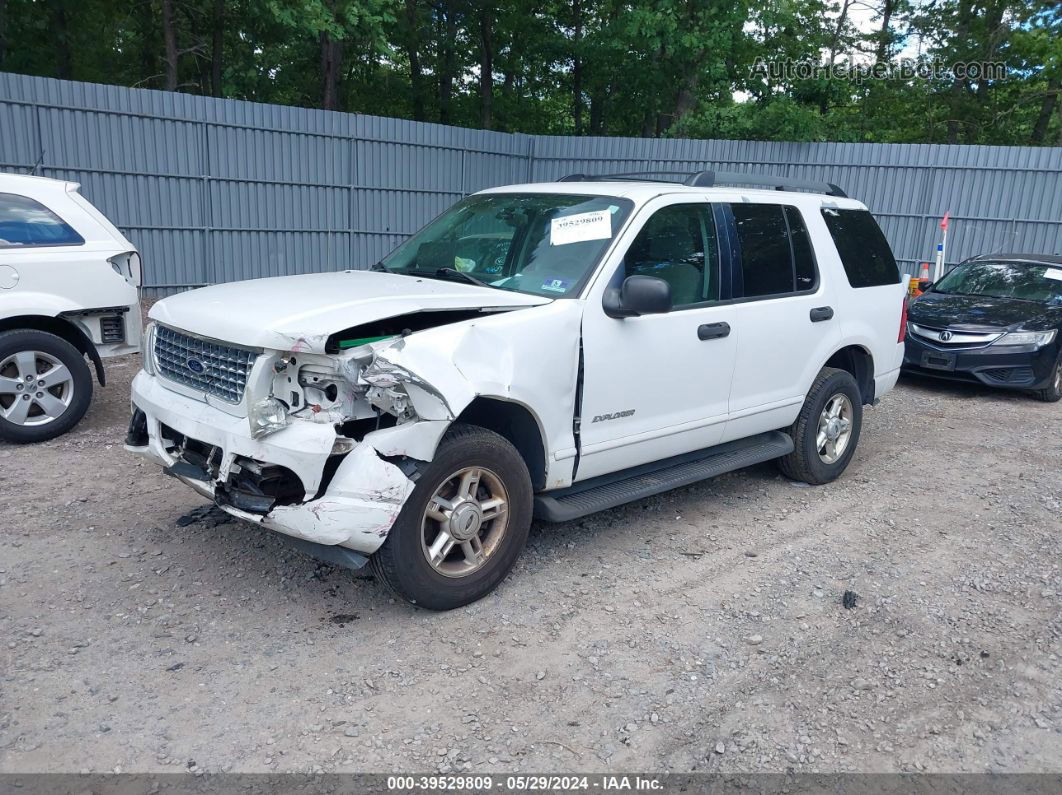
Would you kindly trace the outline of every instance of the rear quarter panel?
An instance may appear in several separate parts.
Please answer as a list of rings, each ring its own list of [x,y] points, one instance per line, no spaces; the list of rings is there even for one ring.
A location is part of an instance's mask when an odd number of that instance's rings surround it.
[[[38,202],[72,226],[84,240],[84,244],[69,246],[36,246],[0,248],[0,264],[10,276],[0,291],[0,320],[29,315],[56,317],[62,314],[105,308],[126,307],[126,343],[101,347],[102,356],[134,352],[140,348],[141,324],[138,289],[115,271],[108,258],[136,249],[103,215],[78,193],[75,184],[49,180],[6,180],[0,174],[0,192],[25,196]],[[99,345],[98,317],[71,315],[67,318],[80,328],[90,340]]]
[[[817,213],[808,221],[815,226],[816,251],[821,269],[828,274],[834,286],[834,307],[841,334],[838,348],[854,345],[859,346],[871,355],[876,388],[874,396],[879,397],[895,384],[903,357],[904,345],[898,341],[906,289],[902,281],[880,286],[855,288],[851,286],[838,252],[821,213]],[[861,204],[851,209],[866,209]]]

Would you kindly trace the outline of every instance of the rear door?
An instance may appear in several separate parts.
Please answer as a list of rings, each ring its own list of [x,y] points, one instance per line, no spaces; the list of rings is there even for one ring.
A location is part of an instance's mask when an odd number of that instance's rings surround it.
[[[841,338],[832,286],[820,274],[805,220],[796,204],[739,202],[722,205],[731,283],[729,315],[739,343],[729,399],[730,417],[723,441],[785,427],[794,421],[813,377],[835,348]]]

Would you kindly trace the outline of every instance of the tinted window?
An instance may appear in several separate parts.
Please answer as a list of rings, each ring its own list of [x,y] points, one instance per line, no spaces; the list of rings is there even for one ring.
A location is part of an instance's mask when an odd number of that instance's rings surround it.
[[[61,219],[41,204],[29,198],[13,194],[0,193],[0,248],[13,248],[47,246],[80,245],[84,243],[84,239],[72,228]]]
[[[752,297],[794,292],[793,259],[783,205],[739,203],[730,205],[736,225],[738,249],[734,254],[740,264],[741,291],[735,284],[735,297]]]
[[[886,239],[869,211],[831,208],[823,208],[822,213],[841,259],[851,286],[857,288],[899,283],[900,277],[896,262]]]
[[[785,213],[789,228],[793,255],[795,282],[796,291],[812,290],[817,283],[815,261],[809,235],[799,211],[795,207],[785,206]]]
[[[673,305],[678,307],[718,298],[717,252],[714,228],[709,204],[678,204],[661,209],[648,220],[629,249],[625,258],[625,274],[655,276],[670,283]]]

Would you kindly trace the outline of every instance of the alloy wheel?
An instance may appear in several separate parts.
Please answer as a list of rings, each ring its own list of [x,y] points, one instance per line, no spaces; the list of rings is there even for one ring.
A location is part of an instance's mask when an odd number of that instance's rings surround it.
[[[0,417],[16,425],[29,427],[47,425],[62,416],[70,406],[74,395],[73,374],[57,357],[45,352],[28,350],[17,352],[0,361]]]
[[[421,546],[426,559],[434,570],[444,576],[454,578],[467,576],[483,567],[498,547],[508,529],[509,519],[508,512],[509,496],[502,481],[493,471],[482,467],[466,467],[445,478],[428,501],[421,521]]]
[[[819,417],[816,441],[816,449],[820,458],[824,463],[833,464],[841,458],[847,448],[851,438],[854,409],[850,399],[844,393],[837,393],[827,401]]]

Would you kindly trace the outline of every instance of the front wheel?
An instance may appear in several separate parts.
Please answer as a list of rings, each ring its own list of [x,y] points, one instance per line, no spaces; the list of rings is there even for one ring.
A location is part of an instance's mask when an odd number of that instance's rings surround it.
[[[397,595],[414,604],[433,610],[449,610],[474,602],[492,591],[512,568],[526,542],[532,515],[532,489],[528,469],[516,449],[500,435],[476,426],[457,424],[446,433],[433,459],[421,473],[410,496],[382,546],[371,558],[373,569]]]
[[[1047,402],[1057,402],[1062,400],[1062,354],[1061,352],[1059,358],[1056,363],[1052,379],[1048,386],[1033,393],[1038,399]]]
[[[34,443],[54,438],[72,429],[85,414],[92,398],[92,378],[84,356],[70,343],[58,336],[37,330],[14,330],[0,333],[0,439],[16,443]]]
[[[826,483],[838,478],[853,457],[860,435],[862,418],[862,402],[860,390],[853,377],[847,371],[823,367],[810,389],[796,421],[789,430],[795,446],[793,452],[777,461],[781,470],[788,478],[816,485]]]

